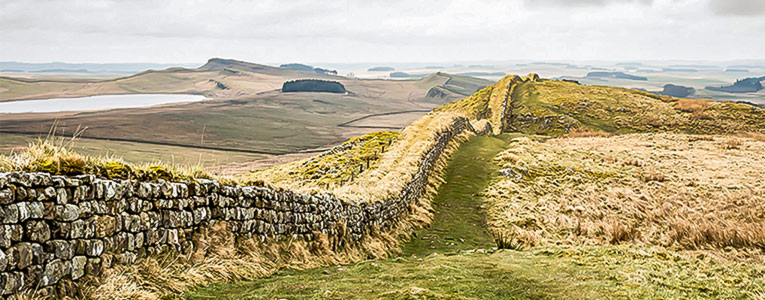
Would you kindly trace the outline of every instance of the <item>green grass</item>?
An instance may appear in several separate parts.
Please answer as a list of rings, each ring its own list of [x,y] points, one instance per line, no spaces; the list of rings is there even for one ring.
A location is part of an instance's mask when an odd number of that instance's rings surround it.
[[[416,231],[412,239],[402,246],[402,255],[391,259],[367,261],[341,266],[328,266],[301,270],[298,265],[293,269],[284,269],[266,278],[245,282],[217,284],[199,288],[185,295],[184,299],[710,299],[748,299],[765,294],[765,266],[753,263],[727,263],[708,256],[688,257],[657,247],[652,248],[630,245],[586,246],[542,246],[521,251],[502,250],[493,252],[494,242],[486,230],[480,208],[479,195],[496,176],[497,166],[492,160],[496,153],[504,149],[517,134],[505,134],[495,137],[473,137],[456,150],[445,169],[445,181],[432,203],[436,213],[430,227]]]
[[[680,99],[656,95],[636,90],[602,86],[586,86],[555,80],[541,80],[543,81],[521,83],[513,93],[512,101],[513,117],[510,122],[511,130],[534,134],[542,134],[556,136],[568,133],[570,129],[582,127],[592,131],[600,131],[616,133],[651,132],[669,132],[703,134],[716,134],[749,131],[759,132],[765,125],[765,114],[763,110],[740,104],[710,102],[702,111],[684,111],[676,105]]]
[[[645,248],[627,245],[614,246],[544,247],[521,251],[506,250],[489,253],[465,251],[455,255],[434,254],[424,257],[402,257],[378,261],[366,261],[350,265],[321,267],[305,270],[285,269],[269,277],[253,281],[208,286],[185,295],[185,299],[749,299],[765,293],[765,268],[750,264],[727,264],[706,257],[686,258],[658,248]]]
[[[342,144],[343,149],[333,153],[326,152],[301,162],[292,163],[264,170],[255,170],[248,174],[243,174],[238,177],[242,179],[267,177],[270,183],[275,184],[298,181],[305,185],[313,185],[323,187],[331,185],[338,185],[352,180],[362,172],[375,169],[383,153],[390,149],[391,144],[397,139],[399,132],[387,131],[382,131],[368,134],[350,139]]]
[[[494,243],[487,230],[482,214],[477,213],[481,208],[479,193],[486,189],[498,170],[497,165],[491,160],[495,155],[505,149],[514,135],[504,134],[495,137],[483,136],[472,136],[468,142],[462,144],[453,155],[448,164],[444,178],[446,182],[439,187],[438,192],[432,203],[435,213],[433,221],[429,227],[415,231],[411,240],[402,247],[403,255],[426,255],[434,252],[447,253],[468,249],[493,247]]]

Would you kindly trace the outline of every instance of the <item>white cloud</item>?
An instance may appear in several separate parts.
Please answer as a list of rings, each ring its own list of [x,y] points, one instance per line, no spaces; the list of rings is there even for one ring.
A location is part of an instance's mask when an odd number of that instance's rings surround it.
[[[123,61],[202,62],[211,56],[229,57],[259,62],[315,61],[338,62],[373,61],[422,61],[536,59],[584,60],[593,59],[709,59],[764,58],[765,40],[758,37],[765,27],[763,18],[742,16],[757,13],[759,0],[513,0],[440,1],[432,0],[357,1],[349,0],[323,1],[249,1],[237,0],[215,1],[114,1],[106,0],[84,1],[0,1],[0,59],[26,61]]]

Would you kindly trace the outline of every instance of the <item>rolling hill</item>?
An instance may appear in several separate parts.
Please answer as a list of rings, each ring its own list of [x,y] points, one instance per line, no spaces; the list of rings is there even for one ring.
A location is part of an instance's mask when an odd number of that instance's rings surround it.
[[[72,97],[107,94],[168,93],[199,94],[209,97],[207,101],[150,107],[77,113],[16,114],[4,116],[0,123],[0,135],[5,135],[4,151],[25,145],[39,136],[45,136],[55,123],[57,135],[71,137],[78,128],[84,128],[81,151],[95,156],[122,149],[129,161],[142,162],[160,159],[195,164],[201,160],[207,166],[232,163],[324,147],[338,143],[348,138],[377,130],[401,128],[434,107],[452,100],[462,98],[491,83],[486,80],[441,73],[419,80],[362,80],[274,67],[234,60],[215,58],[196,69],[176,68],[147,71],[125,77],[107,80],[57,79],[51,80],[0,78],[0,100]],[[349,94],[309,93],[280,93],[284,82],[298,79],[318,79],[340,82]],[[427,96],[431,88],[443,89],[444,93],[437,96]],[[345,123],[365,117],[363,124]],[[202,150],[208,151],[202,159],[195,153]],[[168,146],[168,151],[153,151]]]

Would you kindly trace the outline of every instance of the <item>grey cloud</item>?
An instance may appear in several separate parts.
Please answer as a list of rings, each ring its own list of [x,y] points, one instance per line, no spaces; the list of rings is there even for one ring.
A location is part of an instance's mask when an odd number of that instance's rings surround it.
[[[709,0],[709,6],[714,13],[720,15],[749,16],[754,16],[765,15],[765,0]]]

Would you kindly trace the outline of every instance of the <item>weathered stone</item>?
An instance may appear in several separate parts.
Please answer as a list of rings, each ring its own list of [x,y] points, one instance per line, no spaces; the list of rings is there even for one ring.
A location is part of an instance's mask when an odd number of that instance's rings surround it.
[[[25,226],[26,236],[29,240],[41,243],[43,243],[49,240],[51,236],[51,231],[49,227],[45,221],[38,221],[33,220],[25,222]]]
[[[55,205],[55,216],[56,220],[63,221],[72,221],[76,220],[79,215],[79,210],[78,206],[70,204],[64,205]]]
[[[6,205],[2,208],[3,212],[2,213],[2,222],[5,224],[10,224],[17,223],[19,220],[19,211],[18,206],[14,203],[15,204]]]
[[[80,212],[79,218],[88,218],[92,216],[93,214],[93,206],[92,202],[86,201],[87,202],[82,202],[78,203],[79,212]]]
[[[99,276],[101,274],[102,268],[102,262],[101,258],[88,258],[87,261],[85,268],[85,273],[91,275],[95,276]]]
[[[8,266],[12,269],[22,269],[32,264],[34,258],[35,252],[31,243],[22,242],[14,245],[7,249],[8,262]]]
[[[28,218],[33,219],[41,219],[44,217],[45,213],[45,208],[44,203],[40,202],[21,202],[25,204],[28,211]]]
[[[76,239],[84,237],[85,226],[85,222],[79,219],[72,222],[71,223],[71,228],[69,234],[69,238],[74,239]]]
[[[83,256],[77,256],[72,259],[71,266],[71,276],[73,280],[76,280],[84,276],[85,272],[85,267],[88,260],[87,257]]]
[[[66,275],[71,273],[71,263],[67,260],[56,259],[51,261],[46,264],[44,269],[42,278],[40,282],[42,286],[46,286],[56,284]]]
[[[56,203],[59,205],[64,205],[68,203],[68,194],[66,189],[64,188],[59,188],[55,190]]]
[[[95,222],[94,221],[95,227],[95,237],[101,238],[113,235],[117,232],[117,222],[115,218],[111,216],[94,216]]]
[[[46,242],[44,248],[47,253],[52,253],[56,259],[57,258],[67,260],[72,258],[74,255],[74,249],[71,244],[71,243],[65,240],[51,240]]]
[[[129,232],[137,232],[141,230],[141,220],[139,215],[123,215],[123,229]]]
[[[5,253],[4,251],[0,250],[0,272],[4,272],[7,269],[8,265],[8,258]]]
[[[11,188],[3,188],[5,189],[0,189],[0,204],[4,204],[2,205],[13,203],[15,199],[15,194]]]
[[[26,188],[22,187],[16,187],[15,190],[15,201],[22,201],[26,200],[28,196],[28,192]]]
[[[45,198],[41,200],[52,200],[56,198],[56,189],[53,187],[46,187],[41,194],[41,195]]]
[[[102,254],[104,250],[104,245],[103,241],[94,239],[79,239],[74,242],[75,254],[78,255],[86,255],[90,257],[96,257]]]

